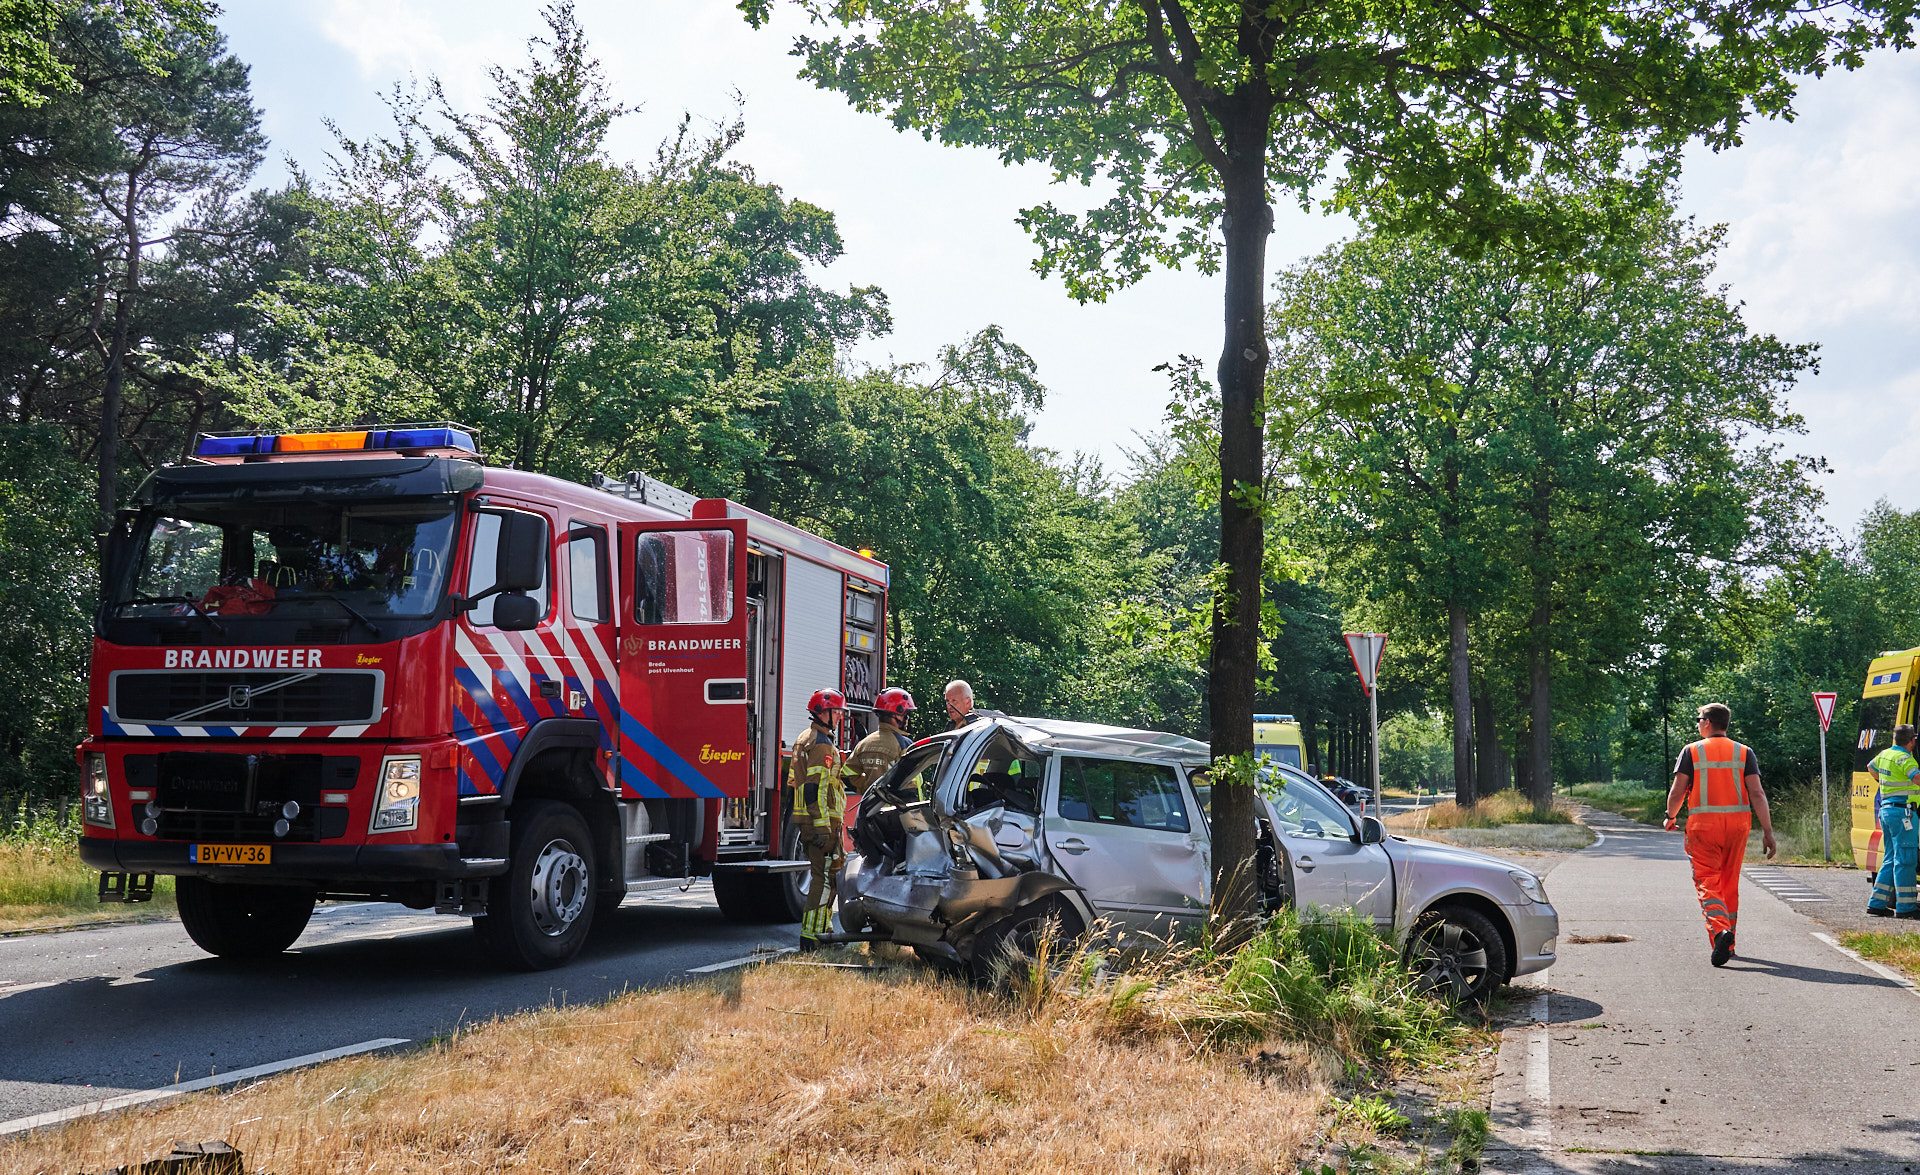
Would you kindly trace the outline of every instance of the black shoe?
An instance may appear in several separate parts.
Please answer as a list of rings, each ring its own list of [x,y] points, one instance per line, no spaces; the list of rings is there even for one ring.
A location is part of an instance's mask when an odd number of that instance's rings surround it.
[[[1905,920],[1920,920],[1920,910],[1916,910],[1902,913],[1897,913],[1894,915],[1896,919]]]
[[[1878,917],[1895,917],[1895,911],[1890,908],[1868,906],[1866,912],[1869,916]]]
[[[809,953],[821,950],[822,944],[815,938],[803,936],[799,941],[797,948],[797,953]]]
[[[1725,930],[1715,935],[1713,939],[1713,948],[1711,956],[1711,962],[1714,967],[1723,967],[1732,956],[1734,952],[1734,933],[1730,930]]]

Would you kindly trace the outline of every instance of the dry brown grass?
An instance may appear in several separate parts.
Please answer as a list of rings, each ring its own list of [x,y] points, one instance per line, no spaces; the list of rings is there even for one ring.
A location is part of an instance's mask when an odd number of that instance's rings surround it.
[[[172,1140],[227,1139],[246,1153],[247,1166],[280,1174],[513,1170],[529,1172],[858,1172],[863,1175],[958,1171],[1291,1172],[1312,1138],[1326,1083],[1300,1047],[1200,1055],[1176,1032],[1132,1031],[1080,1000],[1047,1000],[1034,1010],[905,968],[866,973],[777,964],[725,977],[721,983],[627,996],[594,1008],[554,1010],[492,1022],[408,1055],[342,1061],[225,1094],[198,1095],[168,1108],[72,1125],[0,1147],[0,1175],[98,1170],[163,1152]]]
[[[1535,813],[1527,799],[1516,790],[1505,790],[1482,798],[1475,806],[1464,808],[1449,800],[1388,817],[1385,823],[1394,828],[1407,830],[1465,828],[1491,828],[1509,824],[1528,823],[1573,824],[1577,806],[1565,798],[1556,797],[1551,810],[1544,815]]]

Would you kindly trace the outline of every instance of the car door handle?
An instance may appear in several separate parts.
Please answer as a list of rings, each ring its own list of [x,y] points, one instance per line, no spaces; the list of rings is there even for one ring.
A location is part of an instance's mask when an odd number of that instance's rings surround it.
[[[1315,864],[1311,857],[1305,856],[1301,856],[1296,859],[1297,866],[1304,872],[1311,872],[1315,868]]]
[[[1075,854],[1083,853],[1089,850],[1090,846],[1078,838],[1070,838],[1059,842],[1058,847],[1063,851]]]

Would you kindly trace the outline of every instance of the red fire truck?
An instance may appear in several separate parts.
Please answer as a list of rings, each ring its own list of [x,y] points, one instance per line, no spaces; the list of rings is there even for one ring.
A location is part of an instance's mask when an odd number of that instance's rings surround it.
[[[201,437],[192,462],[155,471],[111,535],[90,680],[90,734],[78,751],[83,780],[83,858],[99,871],[102,900],[143,900],[158,874],[175,875],[180,916],[194,942],[216,955],[269,955],[293,943],[319,899],[371,899],[472,917],[483,943],[508,965],[536,969],[561,964],[578,952],[594,915],[634,892],[710,876],[721,911],[737,921],[797,920],[807,876],[779,799],[782,752],[807,725],[806,698],[822,686],[842,689],[855,713],[850,739],[884,679],[886,565],[726,499],[699,499],[637,473],[590,488],[555,477],[483,465],[468,429],[444,424],[343,432]]]

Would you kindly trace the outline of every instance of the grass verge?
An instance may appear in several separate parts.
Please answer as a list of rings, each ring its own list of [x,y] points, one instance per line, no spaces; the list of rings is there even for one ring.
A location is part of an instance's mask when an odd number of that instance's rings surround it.
[[[594,1007],[545,1010],[479,1025],[400,1057],[352,1059],[159,1108],[31,1135],[0,1148],[0,1174],[104,1169],[164,1151],[171,1140],[224,1138],[246,1153],[248,1167],[287,1175],[354,1170],[680,1171],[731,1172],[860,1170],[865,1175],[934,1171],[1290,1171],[1322,1135],[1326,1097],[1337,1082],[1350,1089],[1338,1128],[1362,1134],[1396,1129],[1393,1109],[1366,1095],[1366,1084],[1425,1065],[1445,1066],[1474,1034],[1445,1007],[1417,995],[1392,946],[1353,924],[1305,927],[1280,919],[1233,953],[1191,948],[1129,970],[1099,971],[1114,958],[1084,951],[1036,969],[1004,995],[987,994],[912,966],[849,953],[831,961],[868,962],[861,971],[788,962],[727,974],[705,984],[625,996]]]
[[[175,911],[172,877],[157,878],[153,901],[133,904],[101,903],[97,900],[97,873],[79,859],[77,820],[63,829],[51,809],[17,816],[10,827],[0,831],[0,932],[69,924],[112,921],[170,915]]]
[[[1850,931],[1839,934],[1840,943],[1865,958],[1896,968],[1911,977],[1920,977],[1920,933]]]
[[[1462,808],[1451,799],[1389,817],[1385,823],[1396,828],[1454,829],[1459,828],[1489,829],[1511,824],[1574,824],[1572,806],[1558,798],[1547,812],[1536,812],[1526,797],[1513,790],[1504,790],[1482,798],[1474,806]]]
[[[1569,795],[1580,802],[1598,809],[1629,817],[1642,822],[1658,825],[1664,820],[1666,789],[1649,788],[1640,782],[1628,780],[1605,783],[1585,783],[1572,786],[1569,790]]]

